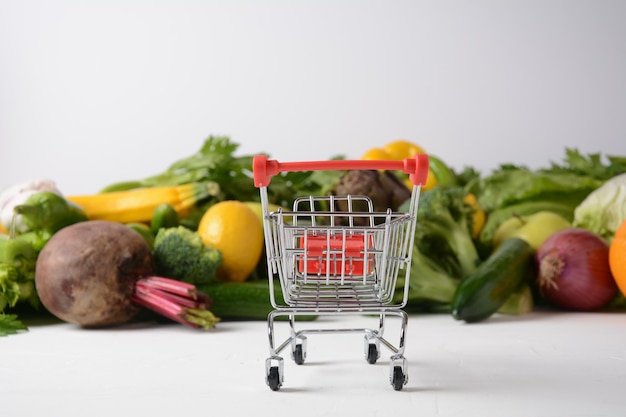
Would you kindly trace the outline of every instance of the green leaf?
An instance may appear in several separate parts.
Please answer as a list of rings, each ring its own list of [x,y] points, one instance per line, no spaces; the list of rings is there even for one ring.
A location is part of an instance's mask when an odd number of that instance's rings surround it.
[[[550,168],[543,171],[551,173],[567,172],[600,180],[606,180],[626,171],[626,158],[618,156],[605,155],[606,163],[601,153],[592,153],[585,155],[581,153],[575,148],[566,148],[565,151],[566,154],[561,164],[553,163]]]
[[[499,208],[530,201],[550,201],[570,204],[573,208],[577,205],[591,192],[602,185],[604,181],[590,176],[580,175],[573,172],[560,170],[548,172],[540,170],[534,171],[525,168],[515,169],[506,168],[495,172],[489,176],[481,178],[467,185],[466,190],[476,195],[480,206],[488,213]]]
[[[0,314],[0,336],[7,336],[12,334],[16,334],[20,331],[28,331],[27,326],[22,323],[17,317],[17,315],[11,314]]]

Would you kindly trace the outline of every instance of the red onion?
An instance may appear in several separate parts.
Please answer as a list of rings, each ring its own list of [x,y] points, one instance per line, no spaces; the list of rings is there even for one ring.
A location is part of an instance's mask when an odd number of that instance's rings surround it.
[[[582,228],[568,228],[555,233],[548,238],[536,252],[536,261],[538,268],[537,282],[541,295],[553,305],[567,310],[586,311],[595,311],[605,306],[616,296],[618,289],[611,273],[608,258],[609,244],[595,233]]]

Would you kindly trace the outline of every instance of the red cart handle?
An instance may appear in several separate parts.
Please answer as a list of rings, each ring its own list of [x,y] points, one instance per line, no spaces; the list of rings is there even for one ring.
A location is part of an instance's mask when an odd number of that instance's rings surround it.
[[[254,185],[258,188],[263,187],[267,187],[271,181],[271,177],[281,172],[309,171],[318,170],[371,170],[376,169],[395,170],[399,170],[409,175],[411,182],[415,185],[424,185],[428,176],[429,160],[427,154],[416,154],[414,157],[401,160],[331,160],[296,162],[280,162],[276,160],[270,160],[264,155],[256,155],[253,159],[253,167]]]

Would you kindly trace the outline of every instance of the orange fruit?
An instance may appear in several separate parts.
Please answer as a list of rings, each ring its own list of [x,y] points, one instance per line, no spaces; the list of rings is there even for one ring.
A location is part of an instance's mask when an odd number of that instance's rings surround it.
[[[609,247],[609,263],[611,272],[616,283],[622,294],[626,296],[626,220],[624,220],[616,231]]]
[[[236,282],[243,282],[248,278],[257,265],[263,252],[264,241],[261,221],[252,209],[242,202],[234,200],[229,200],[216,203],[205,212],[199,223],[198,233],[206,245],[217,248],[222,252],[223,260],[217,272],[218,277],[223,281]]]

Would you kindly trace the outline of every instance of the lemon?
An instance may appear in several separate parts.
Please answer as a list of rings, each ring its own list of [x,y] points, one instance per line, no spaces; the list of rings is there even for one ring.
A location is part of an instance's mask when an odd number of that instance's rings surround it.
[[[388,153],[391,157],[391,159],[398,160],[402,160],[405,158],[412,158],[416,154],[420,154],[425,153],[425,150],[420,146],[412,142],[400,139],[395,141],[387,143],[383,148],[384,151]]]
[[[391,155],[385,150],[381,148],[371,148],[362,155],[360,159],[365,160],[389,160],[393,159]]]
[[[206,211],[200,221],[198,228],[198,233],[205,244],[219,249],[222,253],[223,261],[217,272],[218,277],[224,281],[237,282],[243,282],[248,278],[258,263],[263,252],[264,241],[263,237],[262,224],[253,210],[241,201],[229,200],[216,203]]]
[[[403,139],[399,139],[388,143],[380,148],[370,148],[366,153],[361,156],[361,159],[366,160],[402,160],[406,158],[411,158],[418,154],[422,154],[426,152],[422,147],[412,142]],[[438,183],[432,171],[429,169],[426,183],[422,187],[423,190],[427,190],[433,188]],[[407,176],[403,181],[407,188],[412,189],[413,184]]]

